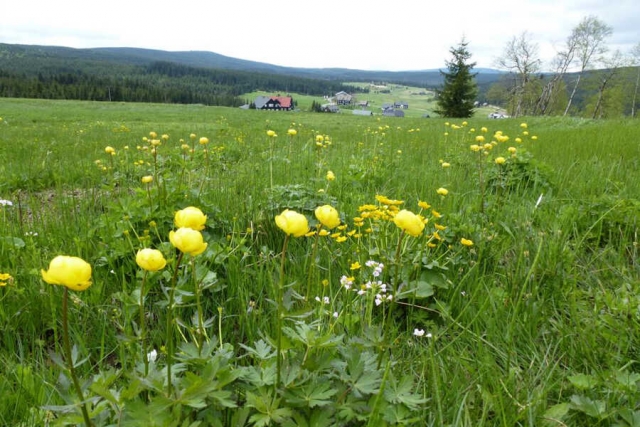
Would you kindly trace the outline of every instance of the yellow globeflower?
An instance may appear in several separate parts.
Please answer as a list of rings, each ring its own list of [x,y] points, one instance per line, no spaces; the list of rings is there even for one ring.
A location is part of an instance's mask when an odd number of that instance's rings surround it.
[[[82,259],[78,257],[59,255],[54,258],[50,263],[48,271],[41,270],[41,274],[44,281],[50,284],[57,285],[61,285],[73,290],[80,291],[86,290],[91,284],[91,276],[92,270],[90,265]]]
[[[315,213],[316,218],[326,227],[329,229],[332,229],[340,225],[340,220],[338,211],[333,207],[329,205],[323,205],[316,208]]]
[[[448,190],[445,188],[441,188],[443,187],[439,188],[436,191],[438,195],[445,196],[448,194]]]
[[[505,158],[500,156],[495,159],[495,163],[499,165],[505,164],[506,160]]]
[[[146,248],[137,252],[136,257],[136,262],[139,267],[145,270],[150,271],[158,271],[162,269],[166,266],[166,261],[163,255],[159,250]]]
[[[209,143],[209,139],[206,137],[202,137],[199,139],[199,143],[202,145],[205,145]]]
[[[483,135],[479,135],[475,137],[475,141],[479,143],[483,143],[485,141],[485,137]]]
[[[328,171],[326,175],[326,179],[329,181],[332,181],[336,179],[334,172],[330,171]]]
[[[105,153],[113,155],[114,153],[115,155],[115,149],[113,147],[109,146],[108,145],[105,149]]]
[[[150,138],[154,139],[157,138],[157,133],[153,131],[152,130],[149,134]]]
[[[267,133],[267,136],[271,137],[275,137],[277,136],[276,132],[272,130],[269,130],[265,133]]]
[[[297,135],[297,130],[293,129],[289,129],[287,132],[287,133],[289,136],[293,136]]]
[[[301,237],[305,235],[309,228],[307,218],[301,214],[291,210],[285,209],[281,214],[276,216],[275,219],[276,225],[288,235],[292,235],[295,237]]]
[[[153,180],[153,176],[149,175],[148,176],[144,176],[141,178],[141,182],[145,184],[151,183]]]
[[[197,136],[195,133],[191,133],[190,135],[190,139],[193,140],[195,140]]]
[[[13,281],[13,277],[8,273],[0,273],[0,287],[6,286],[7,284],[12,282]]]
[[[174,218],[174,222],[177,228],[190,228],[197,231],[203,230],[207,221],[207,217],[199,208],[190,206],[181,210],[176,212]]]
[[[203,237],[200,231],[194,230],[190,228],[182,227],[177,230],[170,232],[169,237],[171,244],[182,252],[190,254],[194,256],[198,255],[204,252],[208,245],[203,241]]]
[[[479,145],[475,144],[471,145],[470,144],[470,149],[475,152],[477,152],[481,150],[481,147]]]
[[[448,168],[450,167],[450,163],[446,162],[444,162],[441,164],[442,168]]]
[[[526,129],[528,128],[526,127],[528,127],[526,123],[521,123],[520,126],[521,128]]]
[[[415,214],[410,211],[403,209],[397,213],[393,220],[396,225],[403,230],[408,234],[415,237],[419,236],[422,232],[425,226],[424,222],[419,216]]]
[[[462,238],[461,239],[461,244],[468,247],[473,246],[474,242],[468,239]]]
[[[514,154],[516,153],[517,149],[514,147],[509,147],[508,149],[509,153]]]

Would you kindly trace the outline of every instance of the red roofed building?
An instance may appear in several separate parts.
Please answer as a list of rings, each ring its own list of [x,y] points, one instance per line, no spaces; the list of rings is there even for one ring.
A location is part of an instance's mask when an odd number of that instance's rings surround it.
[[[255,103],[256,109],[269,110],[283,110],[287,111],[295,109],[294,108],[292,97],[288,96],[274,96],[270,97],[260,96],[256,98]]]

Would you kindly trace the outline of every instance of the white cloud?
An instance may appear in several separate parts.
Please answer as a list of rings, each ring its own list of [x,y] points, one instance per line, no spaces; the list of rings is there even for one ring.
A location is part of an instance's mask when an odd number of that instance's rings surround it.
[[[465,36],[478,67],[492,67],[509,39],[527,30],[538,45],[542,59],[548,62],[555,53],[554,45],[560,45],[583,16],[596,15],[614,28],[612,47],[625,50],[640,41],[640,11],[635,0],[616,0],[604,3],[599,0],[494,0],[487,2],[467,2],[463,5],[415,0],[380,1],[326,0],[322,2],[302,2],[298,0],[241,0],[227,1],[187,0],[177,3],[123,0],[87,2],[63,0],[56,2],[25,0],[5,4],[0,11],[0,42],[9,43],[60,45],[79,48],[108,46],[139,47],[168,50],[206,50],[234,57],[295,67],[333,67],[394,70],[412,70],[442,67],[451,54],[447,51]]]

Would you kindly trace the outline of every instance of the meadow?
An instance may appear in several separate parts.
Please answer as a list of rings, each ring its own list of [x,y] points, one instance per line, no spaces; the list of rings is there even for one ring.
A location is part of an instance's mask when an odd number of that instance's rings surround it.
[[[0,104],[0,381],[0,425],[188,426],[640,426],[640,266],[638,262],[640,207],[640,127],[638,120],[595,121],[571,118],[543,118],[446,120],[259,111],[206,106],[1,99]]]

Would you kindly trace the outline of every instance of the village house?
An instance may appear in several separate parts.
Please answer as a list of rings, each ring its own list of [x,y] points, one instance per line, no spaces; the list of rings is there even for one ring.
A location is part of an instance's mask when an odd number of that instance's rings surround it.
[[[259,110],[280,110],[289,111],[293,109],[293,102],[292,97],[288,96],[258,96],[254,101],[255,108]]]
[[[397,109],[408,109],[409,107],[407,102],[401,101],[396,101],[393,106]]]
[[[339,105],[349,105],[353,102],[355,102],[353,96],[343,91],[339,91],[341,92],[336,93],[334,99],[335,97],[335,103]]]

